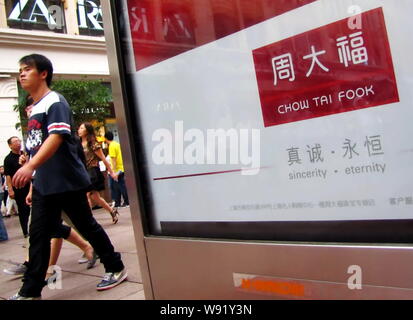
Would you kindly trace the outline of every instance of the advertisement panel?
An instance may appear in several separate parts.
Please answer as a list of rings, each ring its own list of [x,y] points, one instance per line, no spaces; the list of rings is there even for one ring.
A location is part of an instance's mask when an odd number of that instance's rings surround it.
[[[413,95],[411,88],[413,69],[409,55],[413,48],[409,27],[413,5],[412,1],[368,0],[267,1],[170,1],[127,1],[128,24],[125,45],[128,49],[128,85],[131,89],[130,106],[144,152],[139,156],[146,169],[143,186],[150,201],[147,210],[151,234],[180,236],[305,241],[408,242],[413,241],[413,144],[410,139]]]

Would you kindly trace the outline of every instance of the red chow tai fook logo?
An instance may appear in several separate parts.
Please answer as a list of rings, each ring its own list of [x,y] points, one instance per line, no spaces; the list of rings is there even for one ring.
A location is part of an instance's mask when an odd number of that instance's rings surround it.
[[[266,46],[253,50],[253,55],[264,122],[265,127],[277,125],[339,113],[398,102],[399,98],[382,8],[378,8],[359,15],[362,22],[361,28],[356,29],[349,27],[348,18]]]

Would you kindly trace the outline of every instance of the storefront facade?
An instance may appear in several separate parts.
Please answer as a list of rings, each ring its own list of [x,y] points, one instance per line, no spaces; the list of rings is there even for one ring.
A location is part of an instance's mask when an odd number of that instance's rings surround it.
[[[26,54],[37,53],[47,56],[52,62],[54,67],[54,79],[98,79],[104,82],[110,82],[105,40],[103,31],[102,14],[99,0],[6,0],[0,3],[0,154],[0,164],[8,153],[7,139],[14,135],[21,137],[23,132],[16,128],[16,123],[20,122],[18,113],[13,110],[13,106],[17,104],[18,98],[18,60]]]

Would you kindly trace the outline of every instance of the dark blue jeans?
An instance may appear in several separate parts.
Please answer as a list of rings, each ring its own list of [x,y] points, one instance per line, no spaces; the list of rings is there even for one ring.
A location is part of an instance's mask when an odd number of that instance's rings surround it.
[[[121,206],[121,199],[123,196],[123,204],[125,205],[129,205],[128,193],[127,192],[124,175],[124,172],[120,172],[118,176],[118,181],[113,180],[113,179],[109,174],[109,183],[111,191],[112,200],[115,201],[115,207],[117,207]]]
[[[104,265],[106,272],[120,272],[124,267],[120,254],[114,251],[114,248],[109,238],[104,230],[95,220],[90,209],[86,195],[86,191],[75,191],[43,196],[35,189],[33,189],[32,202],[32,215],[29,233],[30,233],[29,259],[28,268],[23,279],[23,285],[19,292],[22,296],[31,297],[39,297],[45,283],[45,278],[50,256],[50,241],[54,231],[56,231],[61,223],[61,213],[63,209],[76,228],[89,242],[99,256],[101,261]]]
[[[4,241],[8,240],[8,237],[7,230],[4,224],[3,220],[3,216],[1,212],[0,213],[0,241]],[[0,193],[0,204],[3,199],[3,193]]]

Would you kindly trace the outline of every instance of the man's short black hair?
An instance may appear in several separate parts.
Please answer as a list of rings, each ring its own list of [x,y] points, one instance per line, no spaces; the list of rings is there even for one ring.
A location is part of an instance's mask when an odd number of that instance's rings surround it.
[[[12,139],[16,138],[19,139],[19,137],[15,136],[10,137],[7,141],[8,145],[11,145],[12,141]]]
[[[46,57],[42,55],[38,54],[33,54],[22,57],[19,61],[19,64],[25,64],[32,67],[35,67],[39,73],[42,73],[43,71],[47,71],[46,84],[50,87],[53,76],[53,66],[50,60]]]
[[[112,132],[111,131],[107,131],[105,134],[105,138],[110,141],[113,141],[114,137]]]

